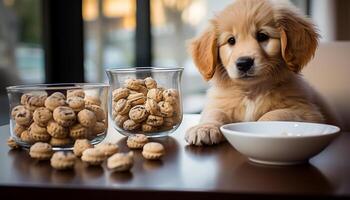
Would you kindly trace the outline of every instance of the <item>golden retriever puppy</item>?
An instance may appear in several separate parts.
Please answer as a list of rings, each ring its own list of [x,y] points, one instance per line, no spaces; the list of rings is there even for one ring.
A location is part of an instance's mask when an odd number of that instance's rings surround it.
[[[191,41],[190,50],[194,61],[202,76],[212,84],[208,92],[208,100],[201,116],[200,124],[187,130],[185,138],[189,144],[198,145],[210,145],[219,143],[225,139],[219,129],[221,125],[234,122],[275,120],[335,123],[334,119],[320,97],[303,79],[300,72],[313,56],[318,44],[318,34],[311,21],[299,13],[295,7],[286,1],[251,0],[237,0],[216,15],[210,22],[209,28],[197,38]]]

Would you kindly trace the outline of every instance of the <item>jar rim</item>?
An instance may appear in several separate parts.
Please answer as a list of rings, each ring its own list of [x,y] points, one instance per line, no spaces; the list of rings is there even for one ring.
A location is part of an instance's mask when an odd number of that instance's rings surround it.
[[[173,72],[182,71],[185,69],[182,67],[123,67],[119,68],[119,67],[117,68],[109,68],[104,71],[108,72],[112,72],[111,73],[115,72],[122,73],[139,72]]]
[[[35,84],[21,85],[17,85],[5,87],[8,92],[23,91],[31,90],[32,91],[52,90],[58,90],[77,89],[92,89],[97,88],[108,87],[111,85],[104,83],[55,83],[51,84]]]

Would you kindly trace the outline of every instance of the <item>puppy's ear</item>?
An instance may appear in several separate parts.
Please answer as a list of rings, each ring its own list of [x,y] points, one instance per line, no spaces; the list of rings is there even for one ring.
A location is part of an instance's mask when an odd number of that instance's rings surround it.
[[[196,38],[190,42],[190,44],[189,49],[195,64],[206,81],[210,80],[213,76],[214,75],[217,63],[218,52],[217,49],[217,43],[216,34],[213,26],[211,26],[203,33],[197,38]]]
[[[295,8],[289,6],[288,8],[279,8],[275,14],[276,21],[280,29],[281,35],[281,48],[282,56],[285,61],[290,69],[294,72],[298,73],[310,60],[313,57],[318,44],[319,33],[318,35],[315,25],[305,17],[300,14]]]

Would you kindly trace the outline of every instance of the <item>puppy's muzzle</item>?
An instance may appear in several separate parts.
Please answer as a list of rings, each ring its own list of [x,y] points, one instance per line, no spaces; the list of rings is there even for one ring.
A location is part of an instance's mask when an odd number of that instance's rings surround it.
[[[241,57],[236,60],[236,66],[239,71],[244,72],[244,73],[249,71],[254,64],[254,59],[250,57]]]

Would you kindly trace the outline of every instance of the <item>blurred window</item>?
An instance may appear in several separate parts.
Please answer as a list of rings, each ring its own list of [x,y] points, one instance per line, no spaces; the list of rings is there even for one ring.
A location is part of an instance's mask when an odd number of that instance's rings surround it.
[[[25,83],[29,83],[33,82],[38,83],[44,82],[44,55],[41,38],[41,0],[0,0],[0,85],[15,84],[19,82]]]
[[[84,18],[85,46],[85,80],[89,82],[99,82],[105,80],[104,69],[111,67],[132,66],[134,63],[134,41],[136,10],[136,0],[83,0],[83,20]]]

